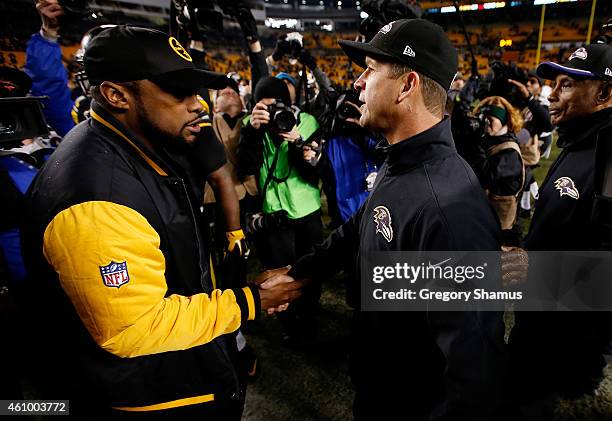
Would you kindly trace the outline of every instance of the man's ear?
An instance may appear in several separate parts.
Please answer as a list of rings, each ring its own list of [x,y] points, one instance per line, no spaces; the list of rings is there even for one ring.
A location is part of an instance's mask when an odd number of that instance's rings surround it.
[[[402,82],[401,86],[401,90],[398,96],[398,103],[402,102],[415,94],[420,85],[420,79],[418,73],[414,72],[409,72],[401,77]]]
[[[112,82],[105,81],[101,83],[99,89],[101,94],[104,98],[109,106],[110,106],[117,110],[127,111],[130,107],[131,94],[128,89],[120,85],[116,84]]]
[[[596,99],[597,105],[604,105],[608,103],[612,102],[612,83],[610,82],[603,82],[600,86],[597,94],[597,98]]]

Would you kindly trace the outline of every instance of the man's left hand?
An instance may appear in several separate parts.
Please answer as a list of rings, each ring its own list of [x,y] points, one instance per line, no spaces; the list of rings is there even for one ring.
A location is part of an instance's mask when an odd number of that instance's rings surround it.
[[[300,136],[300,135],[296,128],[295,128],[290,131],[291,132],[286,132],[280,133],[280,136],[287,140],[288,141],[293,143],[294,142],[301,137]]]
[[[248,258],[250,251],[245,235],[242,229],[231,231],[226,233],[226,239],[224,251],[224,258],[236,250],[238,256],[242,258]]]

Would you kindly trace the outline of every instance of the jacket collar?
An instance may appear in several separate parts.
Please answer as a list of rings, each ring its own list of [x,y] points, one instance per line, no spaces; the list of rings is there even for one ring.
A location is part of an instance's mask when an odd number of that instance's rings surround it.
[[[596,139],[593,135],[603,128],[612,124],[612,108],[606,108],[595,113],[582,117],[575,118],[564,124],[558,127],[559,138],[556,144],[562,148],[571,147],[584,142],[589,139]]]
[[[137,138],[138,137],[103,108],[94,101],[92,101],[91,112],[92,123],[96,128],[101,129],[107,132],[112,132],[115,139],[122,143],[130,146],[156,173],[162,176],[168,176],[168,170],[163,168],[170,168],[158,155]]]
[[[451,155],[457,153],[451,131],[450,119],[446,116],[442,121],[427,130],[409,138],[392,145],[379,146],[383,153],[387,155],[386,161],[391,174],[396,174],[410,169],[429,161]]]

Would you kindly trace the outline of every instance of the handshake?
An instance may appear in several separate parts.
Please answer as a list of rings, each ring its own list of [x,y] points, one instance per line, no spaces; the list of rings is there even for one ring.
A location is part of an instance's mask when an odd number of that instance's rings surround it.
[[[286,310],[291,302],[302,295],[302,289],[310,282],[307,280],[297,280],[287,274],[291,268],[290,266],[265,271],[258,275],[254,281],[255,285],[259,288],[259,293],[261,305],[261,309],[266,311],[269,314]]]

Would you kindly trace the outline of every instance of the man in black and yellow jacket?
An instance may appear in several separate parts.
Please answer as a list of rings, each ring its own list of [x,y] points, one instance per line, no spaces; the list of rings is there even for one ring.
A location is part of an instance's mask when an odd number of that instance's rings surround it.
[[[71,414],[97,419],[118,415],[196,415],[204,419],[240,419],[245,395],[234,366],[235,332],[244,321],[254,319],[260,309],[277,308],[299,295],[299,284],[284,284],[282,288],[265,290],[250,286],[222,291],[216,289],[195,195],[186,161],[191,143],[206,130],[213,131],[209,125],[200,126],[205,116],[194,92],[201,86],[219,87],[224,76],[195,69],[190,56],[177,40],[159,31],[119,25],[99,33],[85,51],[85,68],[92,85],[93,106],[90,119],[73,128],[39,174],[28,193],[28,223],[23,233],[24,253],[31,280],[30,315],[38,352],[33,362],[43,398],[70,399]]]

